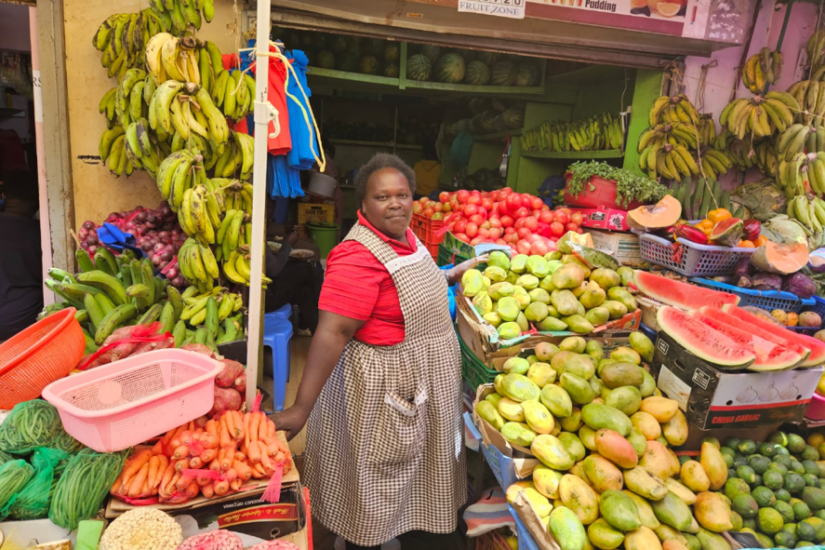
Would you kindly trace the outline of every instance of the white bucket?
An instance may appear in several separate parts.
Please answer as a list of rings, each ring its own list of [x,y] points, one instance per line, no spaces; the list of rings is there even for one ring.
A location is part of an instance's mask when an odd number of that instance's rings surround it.
[[[336,179],[324,174],[317,172],[313,172],[311,179],[310,179],[308,191],[312,194],[330,198],[333,196],[337,183]]]

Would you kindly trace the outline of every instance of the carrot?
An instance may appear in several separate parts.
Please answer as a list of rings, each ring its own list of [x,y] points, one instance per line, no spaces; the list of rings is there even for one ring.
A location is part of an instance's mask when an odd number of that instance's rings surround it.
[[[189,485],[185,488],[186,497],[186,501],[190,500],[198,495],[200,488],[195,481],[191,481]]]
[[[233,465],[233,469],[237,472],[238,478],[246,481],[252,477],[252,468],[243,461],[236,460]]]
[[[167,485],[160,491],[168,496],[171,496],[174,491],[178,481],[181,477],[180,472],[176,472]]]
[[[174,454],[173,452],[172,458],[177,459],[181,459],[185,458],[189,456],[189,446],[185,445],[181,445],[175,449]]]
[[[247,437],[249,441],[257,441],[258,437],[259,428],[260,422],[260,418],[258,413],[252,413],[247,414],[253,418],[250,419]]]
[[[268,431],[268,424],[269,420],[264,413],[259,413],[261,417],[261,421],[259,426],[258,437],[259,440],[267,437]]]
[[[220,481],[216,481],[213,485],[215,494],[218,495],[225,495],[229,490],[229,483],[225,479]]]
[[[194,421],[190,421],[186,426],[188,431],[192,431],[196,429],[195,423]]]
[[[267,471],[272,470],[273,466],[269,456],[268,455],[265,448],[262,443],[258,443],[259,448],[262,452],[261,453],[261,463]]]
[[[115,481],[110,489],[110,493],[115,496],[120,496],[120,489],[122,484],[123,472],[122,470],[121,472]]]
[[[251,442],[249,446],[248,453],[249,458],[252,462],[257,464],[261,462],[260,449],[257,442]]]
[[[243,453],[237,450],[234,454],[234,460],[237,461],[246,462],[247,458],[247,456]]]
[[[160,439],[160,443],[165,447],[167,446],[175,434],[177,429],[178,428],[174,428],[170,430]]]
[[[230,489],[233,491],[238,491],[241,487],[243,483],[243,481],[239,479],[235,479],[234,481],[230,482]]]
[[[276,428],[275,424],[271,419],[267,419],[267,437],[276,437]]]
[[[188,459],[184,458],[182,459],[177,460],[173,463],[175,464],[175,471],[180,472],[184,469],[188,469],[189,465],[189,463]]]
[[[221,468],[221,471],[225,471],[231,467],[234,460],[234,455],[229,452],[225,452],[222,458],[219,459]]]
[[[237,440],[243,440],[245,435],[246,431],[243,426],[243,414],[238,411],[232,411],[233,421],[236,429],[235,438]]]
[[[176,472],[175,466],[175,462],[170,461],[167,466],[160,481],[159,487],[163,487],[167,486]]]
[[[210,499],[214,497],[214,491],[213,482],[210,480],[208,484],[201,486],[200,490],[204,497]]]
[[[157,481],[162,474],[162,470],[159,471],[160,463],[159,455],[155,455],[150,458],[149,464],[149,470],[147,478],[148,483],[151,488],[155,485],[155,481]]]
[[[235,480],[238,476],[237,471],[232,467],[231,467],[226,470],[224,476],[227,480],[231,482]]]
[[[220,470],[220,464],[219,460],[215,457],[210,463],[208,467],[209,470],[219,472]]]
[[[275,438],[276,443],[283,452],[288,455],[291,455],[291,452],[287,444],[283,442],[280,438]]]
[[[214,448],[210,448],[205,450],[200,456],[201,461],[205,464],[207,464],[217,457],[218,453],[218,450]]]
[[[209,433],[205,432],[201,434],[200,441],[205,449],[214,448],[218,448],[219,439],[215,436]]]
[[[260,463],[259,463],[252,465],[253,477],[257,479],[262,477],[266,477],[267,475],[266,471]]]
[[[152,448],[151,451],[154,455],[157,455],[162,454],[163,450],[162,440],[158,440]]]
[[[200,457],[194,457],[189,460],[189,462],[190,468],[195,469],[201,469],[203,465],[203,462]]]
[[[229,429],[227,425],[226,419],[226,415],[220,420],[219,437],[219,444],[221,448],[227,448],[233,446],[229,433]]]
[[[214,420],[209,420],[205,426],[205,431],[217,439],[218,439],[218,422]]]
[[[168,468],[170,461],[166,456],[161,454],[162,455],[158,455],[159,462],[158,469],[158,473],[156,477],[155,486],[156,486],[160,483],[163,476]]]
[[[138,472],[134,479],[130,484],[127,494],[130,498],[135,498],[141,495],[142,490],[147,478],[149,470],[149,466],[146,462]]]
[[[186,490],[186,489],[193,480],[187,475],[181,475],[177,482],[175,486],[175,490],[181,492]]]
[[[250,432],[251,434],[250,425],[252,417],[252,413],[248,413],[243,416],[243,420],[245,431],[244,443],[248,448],[250,441]]]

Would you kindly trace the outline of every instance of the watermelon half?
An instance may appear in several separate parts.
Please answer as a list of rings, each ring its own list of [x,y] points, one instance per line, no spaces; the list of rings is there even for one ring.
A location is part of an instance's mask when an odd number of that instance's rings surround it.
[[[778,330],[768,331],[759,329],[758,332],[760,337],[773,343],[800,354],[801,358],[800,366],[803,366],[811,353],[811,349],[803,346],[797,342],[787,339],[780,335]],[[712,316],[716,319],[726,324],[745,331],[753,331],[755,327],[721,309],[707,307],[703,307],[700,311]],[[777,325],[773,328],[782,328]]]
[[[810,350],[810,355],[799,365],[802,367],[811,367],[818,366],[825,363],[825,344],[817,339],[789,331],[769,321],[760,318],[734,305],[726,305],[722,307],[723,311],[734,317],[741,322],[751,325],[751,330],[758,332],[761,336],[766,337],[763,332],[774,336],[778,336],[783,339]]]
[[[694,311],[689,314],[712,328],[752,351],[756,357],[755,361],[748,369],[754,371],[773,371],[789,369],[802,362],[803,358],[801,354],[772,342],[752,333],[749,326],[744,323],[739,323],[739,327],[733,326],[717,318],[719,311],[704,307],[699,311]]]
[[[659,276],[646,271],[636,270],[634,278],[635,285],[641,292],[662,303],[687,310],[699,309],[704,306],[720,307],[726,304],[738,305],[740,298],[733,294],[713,290]]]
[[[686,349],[698,357],[708,362],[721,367],[742,368],[749,366],[756,358],[753,352],[720,332],[712,328],[690,314],[674,307],[664,306],[657,312],[657,321],[660,328]]]

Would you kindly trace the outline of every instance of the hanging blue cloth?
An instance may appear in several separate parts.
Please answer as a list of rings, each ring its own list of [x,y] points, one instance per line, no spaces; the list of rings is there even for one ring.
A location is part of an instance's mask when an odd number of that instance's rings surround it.
[[[300,171],[289,166],[286,155],[268,155],[267,176],[267,193],[274,199],[283,197],[296,198],[305,196],[300,181]]]
[[[294,73],[290,72],[290,76],[287,87],[287,99],[290,133],[292,140],[292,148],[287,156],[290,167],[308,171],[314,166],[316,156],[320,157],[315,132],[307,125],[312,123],[310,107],[304,99],[304,92],[308,98],[312,95],[306,77],[308,58],[302,50],[294,50],[287,53],[287,58],[291,60]],[[299,101],[299,105],[289,94]]]
[[[106,247],[121,253],[125,249],[131,249],[139,258],[146,256],[143,250],[136,246],[136,239],[131,233],[125,232],[114,225],[109,223],[104,223],[97,231],[98,238]]]

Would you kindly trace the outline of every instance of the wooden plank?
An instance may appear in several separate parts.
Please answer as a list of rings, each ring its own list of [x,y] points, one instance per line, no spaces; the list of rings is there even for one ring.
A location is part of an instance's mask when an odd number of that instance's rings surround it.
[[[662,90],[664,75],[663,71],[643,70],[639,69],[637,73],[633,95],[630,123],[627,135],[623,168],[634,172],[640,175],[645,175],[639,167],[639,160],[640,156],[637,150],[639,139],[643,131],[649,127],[648,114],[655,100],[662,95]]]
[[[38,0],[37,4],[43,119],[45,170],[47,178],[48,212],[50,222],[52,266],[73,270],[75,266],[74,251],[76,244],[69,231],[74,226],[75,214],[73,183],[73,175],[71,167],[71,147],[67,139],[69,123],[64,27],[63,3],[59,0]],[[89,39],[86,43],[91,47]]]
[[[522,156],[530,158],[543,159],[559,159],[580,160],[603,159],[610,159],[621,158],[625,155],[619,150],[600,150],[598,151],[565,151],[561,152],[541,151],[523,151]]]
[[[377,75],[373,75],[328,69],[309,66],[309,74],[318,78],[327,78],[380,85],[398,87],[399,85],[399,79]]]
[[[462,84],[451,84],[438,82],[420,81],[412,81],[408,80],[406,84],[408,88],[415,89],[466,93],[471,94],[488,94],[505,95],[520,94],[524,95],[539,94],[544,94],[544,86],[527,87],[505,86],[482,86]]]

